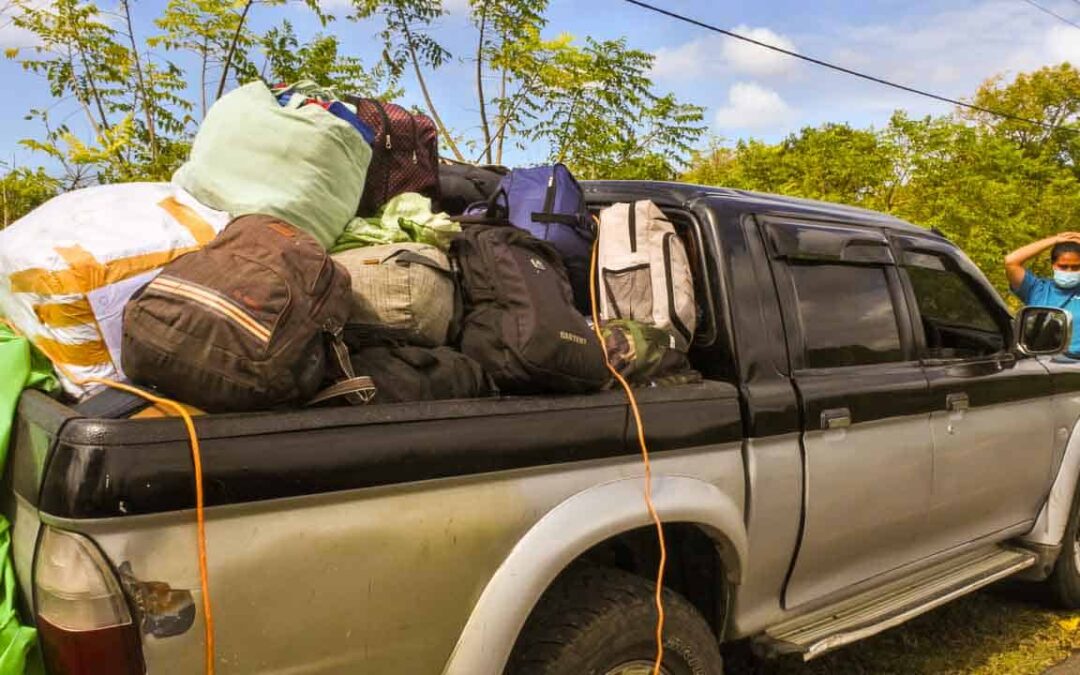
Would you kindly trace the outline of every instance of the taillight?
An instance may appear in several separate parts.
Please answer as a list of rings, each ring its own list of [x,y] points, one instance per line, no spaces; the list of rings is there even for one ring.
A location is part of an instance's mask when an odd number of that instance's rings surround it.
[[[37,549],[34,570],[35,600],[40,641],[48,672],[52,675],[141,675],[145,673],[138,631],[120,586],[110,567],[96,546],[87,537],[45,526]]]

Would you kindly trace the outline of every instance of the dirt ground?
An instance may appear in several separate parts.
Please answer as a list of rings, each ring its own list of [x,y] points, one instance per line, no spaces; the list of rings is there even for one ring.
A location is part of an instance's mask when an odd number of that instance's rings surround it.
[[[797,660],[759,661],[750,656],[746,648],[736,647],[727,657],[727,672],[741,675],[928,675],[951,674],[1002,675],[1038,675],[1052,669],[1047,675],[1080,675],[1080,656],[1073,656],[1080,648],[1080,612],[1055,611],[1034,595],[1030,587],[1022,585],[1005,585],[988,589],[951,603],[903,625],[805,664]]]

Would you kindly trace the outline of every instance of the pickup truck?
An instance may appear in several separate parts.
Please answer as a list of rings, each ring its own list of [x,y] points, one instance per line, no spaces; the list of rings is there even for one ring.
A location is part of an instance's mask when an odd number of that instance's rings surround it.
[[[941,235],[885,215],[848,207],[735,190],[658,182],[586,181],[583,185],[590,207],[650,198],[671,218],[691,257],[700,320],[690,356],[704,382],[636,390],[652,461],[652,497],[666,533],[664,673],[721,674],[723,643],[743,641],[761,654],[810,658],[881,631],[1012,574],[1047,584],[1063,606],[1080,607],[1080,503],[1075,490],[1080,469],[1080,368],[1057,356],[1068,341],[1072,320],[1058,308],[1027,308],[1016,318],[969,259]],[[218,674],[621,675],[652,672],[657,534],[643,499],[643,466],[627,398],[614,389],[588,395],[505,397],[197,417],[205,475],[207,547]],[[19,403],[4,492],[22,612],[36,620],[48,668],[53,675],[190,675],[204,670],[204,621],[198,571],[192,458],[183,425],[176,419],[101,419],[39,393],[27,392]]]

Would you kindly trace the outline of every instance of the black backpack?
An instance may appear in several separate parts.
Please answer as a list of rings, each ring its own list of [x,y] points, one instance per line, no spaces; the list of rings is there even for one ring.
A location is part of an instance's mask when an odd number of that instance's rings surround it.
[[[489,200],[498,188],[501,180],[510,171],[504,167],[496,165],[478,165],[444,162],[439,165],[439,176],[440,192],[439,209],[451,215],[461,215],[472,204]]]
[[[448,347],[427,348],[412,346],[400,346],[394,347],[378,346],[364,348],[353,352],[351,359],[354,368],[359,368],[372,379],[377,390],[373,402],[378,403],[476,398],[491,396],[497,393],[490,379],[473,359]]]
[[[572,291],[560,256],[552,246],[489,212],[489,216],[460,219],[463,230],[451,243],[451,255],[459,271],[466,311],[461,334],[461,350],[480,364],[503,392],[518,394],[552,392],[578,393],[598,390],[607,384],[610,377],[605,365],[602,348],[585,319],[574,307]]]

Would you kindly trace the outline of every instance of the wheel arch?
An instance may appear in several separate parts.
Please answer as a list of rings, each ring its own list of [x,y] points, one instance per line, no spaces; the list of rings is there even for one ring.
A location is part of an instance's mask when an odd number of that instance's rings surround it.
[[[550,585],[574,562],[601,544],[650,525],[651,520],[644,506],[641,477],[634,477],[597,485],[571,496],[543,516],[517,543],[484,588],[443,671],[444,675],[498,675],[503,671],[517,638],[530,614]],[[735,500],[714,485],[691,477],[675,476],[654,476],[653,481],[653,501],[663,522],[691,525],[701,530],[713,542],[728,584],[737,584],[741,580],[747,557],[748,543],[740,509]]]
[[[1043,546],[1055,547],[1061,545],[1071,512],[1076,491],[1080,477],[1080,419],[1073,424],[1062,459],[1048,495],[1030,532],[1019,539],[1023,542]]]

